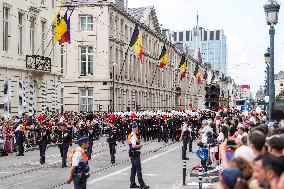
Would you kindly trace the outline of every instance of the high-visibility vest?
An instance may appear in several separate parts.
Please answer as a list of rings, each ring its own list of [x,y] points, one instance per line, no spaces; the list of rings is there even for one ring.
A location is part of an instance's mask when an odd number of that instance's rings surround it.
[[[72,166],[72,159],[75,152],[79,151],[81,154],[83,162],[84,161],[88,161],[88,157],[85,151],[80,148],[76,148],[71,150],[73,151],[67,156],[69,156],[68,160],[69,158],[69,162]]]

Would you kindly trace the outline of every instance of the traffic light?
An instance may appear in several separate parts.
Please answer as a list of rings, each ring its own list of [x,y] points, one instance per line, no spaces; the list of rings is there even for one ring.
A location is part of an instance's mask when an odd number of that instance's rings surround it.
[[[220,89],[219,85],[207,85],[209,86],[205,87],[206,93],[205,97],[206,101],[205,104],[206,108],[210,109],[214,109],[218,107],[219,105]]]

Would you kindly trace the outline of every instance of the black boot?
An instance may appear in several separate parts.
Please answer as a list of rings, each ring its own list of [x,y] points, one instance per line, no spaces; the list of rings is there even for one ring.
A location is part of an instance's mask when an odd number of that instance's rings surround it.
[[[135,183],[133,184],[132,185],[131,183],[130,188],[139,188],[139,186]]]

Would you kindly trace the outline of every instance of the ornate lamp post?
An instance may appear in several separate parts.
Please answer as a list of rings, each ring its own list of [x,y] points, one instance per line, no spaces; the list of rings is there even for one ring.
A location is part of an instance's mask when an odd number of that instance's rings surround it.
[[[275,33],[274,24],[275,26],[278,22],[278,16],[280,8],[280,7],[279,3],[275,0],[268,0],[267,4],[264,5],[264,8],[266,16],[266,21],[267,23],[270,27],[269,31],[270,37],[270,57],[269,76],[269,120],[271,120],[271,116],[272,106],[275,100],[275,93],[274,74],[274,37]]]

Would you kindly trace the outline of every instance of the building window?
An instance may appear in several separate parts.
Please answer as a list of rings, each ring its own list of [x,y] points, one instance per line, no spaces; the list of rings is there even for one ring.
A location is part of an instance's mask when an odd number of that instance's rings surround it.
[[[220,40],[220,30],[217,30],[216,33],[216,40]]]
[[[80,21],[81,31],[93,31],[93,16],[80,16]]]
[[[183,32],[179,32],[179,41],[183,41]]]
[[[283,83],[280,83],[281,88],[283,85]]]
[[[176,40],[177,42],[177,32],[174,32],[173,37],[175,42]]]
[[[188,31],[186,31],[186,41],[189,41],[190,37],[190,32]]]
[[[24,14],[20,13],[18,15],[18,30],[19,34],[18,32],[19,37],[18,42],[18,54],[22,55],[23,53],[23,15]]]
[[[64,58],[64,51],[63,47],[65,46],[61,45],[61,52],[60,50],[61,54],[61,60],[60,58],[61,62],[61,73],[63,73],[64,69],[64,62],[63,64]]]
[[[80,47],[80,55],[81,71],[81,75],[86,75],[88,74],[93,75],[93,47]]]
[[[45,38],[46,32],[45,34],[46,23],[47,22],[43,21],[41,23],[41,31],[42,29],[41,34],[41,44],[42,52],[42,56],[44,56],[45,48]]]
[[[204,31],[204,40],[202,41],[207,41],[207,31]]]
[[[80,111],[83,112],[92,112],[93,110],[93,89],[81,89],[80,92]]]
[[[31,54],[34,54],[35,46],[35,18],[32,17],[30,21],[30,46]]]
[[[214,31],[210,31],[210,40],[214,40]]]
[[[8,7],[4,7],[3,10],[3,51],[7,51],[6,52],[8,51],[9,35],[9,9]]]

